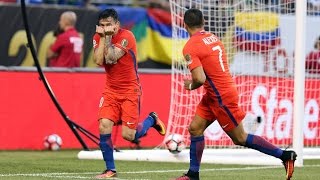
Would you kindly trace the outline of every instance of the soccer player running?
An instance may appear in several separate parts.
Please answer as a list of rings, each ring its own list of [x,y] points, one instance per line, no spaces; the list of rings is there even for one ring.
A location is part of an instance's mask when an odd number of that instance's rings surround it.
[[[188,128],[191,136],[190,153],[190,166],[188,172],[175,180],[199,180],[199,172],[201,160],[204,148],[204,131],[213,121],[217,120],[223,129],[236,145],[239,145],[254,149],[266,154],[273,156],[282,160],[286,170],[286,178],[289,180],[292,176],[294,169],[294,162],[297,156],[294,151],[290,151],[282,150],[260,137],[252,134],[247,134],[244,130],[242,122],[246,114],[238,107],[238,94],[235,83],[232,79],[228,66],[226,52],[222,43],[215,35],[204,30],[204,18],[202,12],[197,9],[188,9],[184,15],[184,21],[185,27],[189,34],[190,38],[184,47],[183,54],[190,70],[192,75],[192,80],[185,80],[184,85],[185,89],[190,90],[196,89],[203,85],[206,91],[197,107],[195,116]]]
[[[94,54],[94,60],[96,64],[104,67],[106,74],[106,83],[102,98],[101,97],[99,108],[99,117],[100,147],[106,166],[106,170],[101,174],[96,176],[96,178],[103,179],[113,178],[117,176],[114,160],[113,151],[113,146],[111,138],[112,127],[122,122],[122,134],[123,138],[129,141],[135,141],[144,136],[150,127],[156,128],[160,135],[165,135],[166,131],[165,126],[155,112],[151,112],[147,118],[143,122],[138,124],[139,118],[141,89],[137,70],[136,51],[136,41],[133,33],[127,30],[120,28],[120,24],[117,12],[113,9],[106,9],[99,14],[98,20],[98,24],[96,27],[96,32],[93,38]]]

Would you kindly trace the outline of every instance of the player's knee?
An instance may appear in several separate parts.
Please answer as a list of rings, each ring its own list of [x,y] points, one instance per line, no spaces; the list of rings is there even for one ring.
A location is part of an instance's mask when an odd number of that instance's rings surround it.
[[[188,128],[188,130],[191,136],[201,136],[203,133],[204,132],[200,129],[194,126],[190,125]]]
[[[102,134],[106,134],[111,133],[113,125],[113,122],[107,119],[100,119],[99,124],[99,132]]]

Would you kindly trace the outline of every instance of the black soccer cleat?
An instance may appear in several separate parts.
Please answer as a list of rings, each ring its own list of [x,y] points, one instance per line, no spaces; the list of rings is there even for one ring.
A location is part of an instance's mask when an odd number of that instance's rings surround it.
[[[285,168],[286,172],[286,180],[290,180],[293,174],[294,170],[294,165],[297,155],[294,151],[283,151],[283,153],[281,157],[281,158],[283,162],[282,162]]]

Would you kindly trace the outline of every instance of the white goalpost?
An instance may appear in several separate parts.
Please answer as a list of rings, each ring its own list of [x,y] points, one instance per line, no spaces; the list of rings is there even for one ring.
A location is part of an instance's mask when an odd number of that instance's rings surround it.
[[[217,35],[223,42],[226,49],[231,72],[236,83],[239,94],[239,103],[241,107],[247,114],[244,123],[245,130],[249,133],[255,134],[263,137],[275,145],[283,149],[287,148],[295,150],[298,154],[296,165],[303,166],[303,159],[320,159],[320,119],[319,115],[320,97],[320,69],[318,74],[306,70],[305,61],[307,54],[314,49],[314,42],[320,35],[320,18],[311,6],[307,6],[306,0],[301,0],[292,2],[280,0],[170,0],[172,27],[172,58],[171,103],[166,136],[173,134],[180,134],[184,137],[187,148],[190,144],[188,126],[194,116],[196,108],[204,92],[202,88],[189,92],[184,89],[183,80],[190,77],[190,73],[183,59],[182,48],[189,37],[183,26],[183,16],[185,11],[190,8],[198,8],[203,12],[205,19],[205,29]],[[201,161],[205,163],[269,165],[281,165],[281,160],[265,155],[257,151],[234,145],[230,138],[223,131],[215,121],[205,132],[205,141],[206,147]],[[122,160],[189,162],[189,151],[185,150],[176,155],[171,154],[162,144],[157,149],[147,150],[125,150],[115,154],[115,159]],[[82,151],[77,155],[81,159],[102,159],[101,151]],[[310,68],[317,70],[315,66]]]
[[[296,166],[303,166],[303,151],[303,144],[304,146],[303,140],[304,136],[303,135],[303,124],[301,119],[304,119],[304,109],[305,77],[305,62],[300,60],[305,59],[306,54],[305,51],[305,35],[306,31],[303,25],[306,21],[306,0],[297,1],[296,6],[297,6],[296,11],[296,29],[295,38],[296,36],[295,49],[296,54],[295,56],[294,83],[294,110],[293,133],[293,148],[297,154],[301,154],[297,159]]]

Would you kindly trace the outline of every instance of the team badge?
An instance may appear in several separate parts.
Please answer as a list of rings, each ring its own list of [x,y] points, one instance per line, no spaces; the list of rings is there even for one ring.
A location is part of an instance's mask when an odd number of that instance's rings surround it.
[[[96,40],[93,40],[93,46],[94,48],[98,45],[97,44]]]
[[[102,107],[104,101],[104,97],[101,97],[99,104],[99,107]]]
[[[121,42],[121,46],[124,47],[126,47],[128,44],[128,40],[127,39],[123,39]]]
[[[190,54],[186,54],[185,57],[185,59],[188,65],[190,65],[192,62],[191,55]]]

